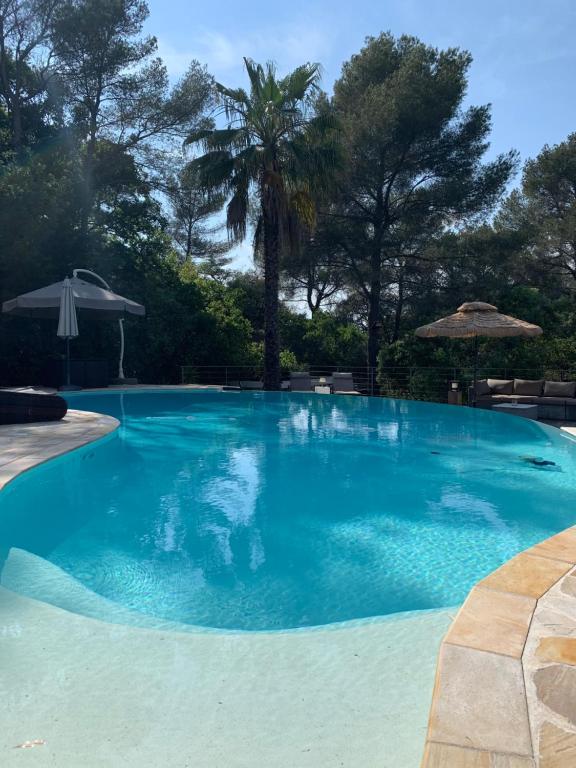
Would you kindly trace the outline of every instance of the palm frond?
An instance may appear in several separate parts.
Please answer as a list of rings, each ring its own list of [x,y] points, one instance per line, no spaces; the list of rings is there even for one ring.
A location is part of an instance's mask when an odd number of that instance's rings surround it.
[[[237,187],[228,204],[227,209],[226,223],[230,238],[234,241],[239,242],[245,239],[248,213],[248,197],[247,188],[242,184]]]
[[[229,128],[212,130],[204,140],[207,148],[214,150],[225,150],[233,148],[242,147],[246,145],[247,139],[246,130],[242,127],[238,128]]]
[[[217,92],[220,96],[233,102],[246,105],[249,103],[249,97],[245,90],[241,88],[235,89],[231,89],[217,82],[215,86]]]
[[[188,166],[191,172],[196,173],[201,187],[207,190],[219,190],[226,191],[232,182],[234,171],[234,159],[230,152],[221,150],[209,152],[191,161]]]
[[[185,147],[186,146],[204,141],[214,132],[210,129],[204,129],[200,130],[197,130],[188,135],[184,142]]]
[[[238,171],[243,170],[251,180],[256,180],[261,170],[263,159],[264,150],[261,146],[250,145],[238,152],[235,156],[235,166]]]
[[[251,58],[244,57],[244,62],[251,86],[252,96],[257,99],[261,97],[266,77],[263,67],[255,62]]]
[[[291,195],[289,201],[289,205],[292,211],[294,211],[302,227],[311,233],[315,229],[316,223],[316,210],[315,201],[307,190],[301,189]]]
[[[279,85],[284,94],[287,101],[291,102],[303,100],[305,97],[311,95],[311,91],[317,91],[321,77],[321,69],[319,63],[302,65],[298,67],[287,76],[280,81]]]

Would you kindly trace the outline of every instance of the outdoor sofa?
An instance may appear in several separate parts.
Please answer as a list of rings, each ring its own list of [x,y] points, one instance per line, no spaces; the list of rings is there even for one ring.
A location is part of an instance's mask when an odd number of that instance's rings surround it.
[[[55,421],[60,420],[66,415],[68,407],[65,399],[57,395],[14,391],[10,390],[0,390],[0,425]]]
[[[477,407],[490,409],[494,404],[513,403],[534,404],[538,405],[539,418],[555,420],[576,420],[576,381],[563,381],[508,379],[491,379],[477,380],[475,395],[471,391],[472,399],[476,400]]]

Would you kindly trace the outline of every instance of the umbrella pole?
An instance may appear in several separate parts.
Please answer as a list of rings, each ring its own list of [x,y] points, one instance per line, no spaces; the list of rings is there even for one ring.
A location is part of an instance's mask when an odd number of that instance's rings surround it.
[[[71,371],[70,348],[70,337],[66,337],[66,350],[65,373],[65,377],[66,383],[58,388],[61,391],[76,391],[81,389],[81,387],[76,385],[71,384]]]
[[[476,407],[476,395],[477,375],[478,367],[479,349],[479,345],[478,334],[474,338],[474,359],[473,382],[473,407]]]
[[[68,336],[66,339],[66,384],[68,387],[71,385],[70,362],[70,339]]]

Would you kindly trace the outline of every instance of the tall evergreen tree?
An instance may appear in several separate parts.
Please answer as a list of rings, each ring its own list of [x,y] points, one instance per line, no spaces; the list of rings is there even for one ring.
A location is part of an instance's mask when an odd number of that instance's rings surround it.
[[[565,141],[553,146],[546,145],[536,158],[527,161],[524,167],[520,189],[514,191],[505,202],[497,218],[497,223],[500,228],[516,233],[521,238],[525,271],[541,284],[545,283],[550,287],[555,281],[567,293],[574,295],[576,285],[576,133],[572,133]]]
[[[182,260],[193,262],[201,273],[214,278],[222,276],[231,259],[228,254],[232,246],[232,242],[217,237],[226,226],[214,217],[224,205],[225,199],[221,193],[212,194],[203,188],[194,169],[189,167],[183,169],[176,175],[170,176],[165,186],[165,192],[170,205],[170,230]]]
[[[0,104],[4,106],[9,119],[10,131],[10,144],[17,157],[21,156],[25,145],[29,146],[47,132],[47,126],[42,124],[42,117],[46,115],[51,106],[48,98],[47,89],[51,74],[50,57],[50,32],[55,9],[60,0],[0,0]]]
[[[155,37],[142,37],[142,27],[149,10],[144,0],[63,0],[55,13],[52,29],[52,37],[57,71],[75,129],[83,142],[83,202],[80,228],[85,251],[89,246],[89,221],[97,201],[98,141],[106,141],[105,163],[122,163],[121,154],[135,151],[158,137],[175,136],[184,137],[191,129],[203,124],[203,116],[211,97],[211,79],[203,68],[194,61],[182,81],[170,90],[166,68],[160,59],[154,56],[157,46]]]
[[[382,301],[386,280],[385,272],[403,250],[402,233],[432,233],[489,210],[501,195],[514,167],[515,155],[511,152],[483,165],[490,128],[489,107],[471,107],[463,112],[462,105],[466,90],[466,74],[471,61],[469,54],[455,49],[440,51],[425,45],[413,37],[395,38],[388,33],[368,39],[362,51],[344,65],[342,75],[335,85],[334,105],[342,125],[347,156],[347,169],[341,180],[341,196],[330,216],[340,222],[341,250],[354,288],[362,293],[367,307],[368,343],[368,365],[376,366],[382,326]]]

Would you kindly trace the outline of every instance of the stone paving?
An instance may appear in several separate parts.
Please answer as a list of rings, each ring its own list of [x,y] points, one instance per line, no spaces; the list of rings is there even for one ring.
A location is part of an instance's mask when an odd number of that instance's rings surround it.
[[[66,416],[60,421],[13,425],[5,425],[0,428],[0,489],[20,473],[48,460],[82,446],[111,433],[119,426],[119,422],[111,416],[73,410],[69,410]]]
[[[573,768],[576,764],[576,531],[575,527],[554,536],[516,556],[476,585],[457,615],[441,646],[429,723],[427,743],[423,768]]]

